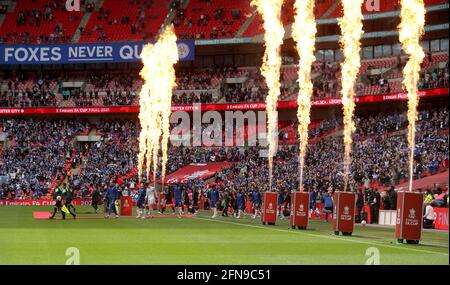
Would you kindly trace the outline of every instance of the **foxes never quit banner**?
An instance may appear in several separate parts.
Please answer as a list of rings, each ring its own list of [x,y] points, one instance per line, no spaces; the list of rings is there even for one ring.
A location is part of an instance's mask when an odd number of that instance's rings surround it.
[[[140,54],[143,48],[149,42],[119,42],[115,43],[88,43],[66,44],[38,45],[18,45],[14,44],[10,45],[0,45],[0,64],[56,64],[105,63],[136,62],[141,61]],[[191,61],[195,59],[195,41],[191,40],[177,41],[179,55],[179,59],[183,61]]]

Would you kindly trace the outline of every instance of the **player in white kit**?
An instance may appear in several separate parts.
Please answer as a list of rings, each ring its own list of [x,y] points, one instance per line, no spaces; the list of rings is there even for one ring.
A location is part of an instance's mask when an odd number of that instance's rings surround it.
[[[151,186],[148,186],[146,190],[146,195],[145,199],[148,207],[148,217],[149,215],[152,219],[153,217],[153,205],[157,204],[156,203],[156,192],[155,187]]]

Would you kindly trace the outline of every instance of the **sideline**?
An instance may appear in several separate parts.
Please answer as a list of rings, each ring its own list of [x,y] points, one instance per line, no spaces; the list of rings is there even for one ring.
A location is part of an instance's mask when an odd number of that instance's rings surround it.
[[[403,250],[426,253],[429,254],[437,254],[446,256],[450,255],[448,253],[444,253],[420,249],[416,249],[404,247],[397,246],[384,244],[376,242],[367,242],[351,239],[344,238],[336,236],[330,236],[314,234],[305,232],[293,231],[286,230],[269,227],[260,226],[240,223],[228,221],[218,220],[210,218],[197,217],[195,218],[203,220],[236,225],[247,227],[277,231],[281,232],[297,234],[302,234],[314,237],[319,237],[324,238],[344,241],[363,244],[373,245],[377,245],[389,248],[393,248]]]

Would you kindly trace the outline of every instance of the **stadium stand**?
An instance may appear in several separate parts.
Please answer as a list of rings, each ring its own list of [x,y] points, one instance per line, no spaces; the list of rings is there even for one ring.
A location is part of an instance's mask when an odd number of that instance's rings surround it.
[[[372,5],[366,5],[364,3],[362,8],[364,14],[381,13],[386,12],[395,11],[400,9],[400,5],[398,2],[394,1],[379,1],[379,7],[375,7],[378,9],[372,8]],[[330,13],[328,17],[331,18],[335,18],[342,17],[342,7],[341,3],[339,3],[334,10]],[[426,6],[438,5],[439,4],[448,3],[448,1],[442,0],[426,0],[424,1]]]
[[[0,28],[0,42],[9,43],[52,43],[71,42],[76,32],[80,32],[79,42],[96,42],[103,41],[110,42],[150,40],[155,37],[170,11],[174,10],[172,22],[175,26],[177,35],[181,39],[206,39],[235,38],[240,27],[245,28],[242,32],[242,37],[250,37],[263,33],[262,21],[260,16],[250,4],[251,0],[191,0],[186,7],[181,0],[165,0],[161,3],[154,0],[127,0],[127,15],[123,14],[122,6],[123,0],[106,0],[102,1],[88,0],[82,1],[82,11],[72,12],[68,18],[64,13],[65,9],[65,0],[49,0],[44,3],[33,0],[29,1],[19,0],[13,10],[8,12],[6,5],[3,9],[5,18]],[[342,17],[342,8],[338,0],[320,0],[316,2],[315,13],[316,19]],[[380,7],[379,11],[372,11],[363,4],[363,14],[388,12],[398,10],[398,2],[388,1],[380,1]],[[284,25],[292,24],[294,17],[293,6],[294,0],[288,0],[283,3],[282,21]],[[448,2],[444,0],[425,0],[427,6],[442,4]],[[81,24],[82,18],[87,14],[87,24]],[[243,25],[248,21],[247,26]]]
[[[243,37],[251,37],[260,34],[264,32],[262,25],[262,18],[258,13],[243,34]],[[284,25],[288,25],[294,23],[294,10],[293,6],[295,1],[291,0],[284,2],[282,9],[282,21]],[[327,10],[336,0],[320,0],[315,2],[315,10],[314,14],[317,19],[321,18]]]
[[[122,189],[130,189],[133,195],[138,187],[136,160],[138,149],[139,124],[133,114],[122,117],[116,114],[104,119],[97,116],[80,119],[72,117],[27,117],[20,115],[0,117],[0,178],[8,177],[10,184],[0,183],[0,198],[28,198],[51,197],[55,187],[64,182],[69,184],[76,197],[88,197],[95,187],[102,191],[117,177]],[[82,0],[82,11],[65,15],[63,0],[28,1],[19,0],[12,5],[0,4],[0,44],[49,44],[77,41],[84,43],[152,40],[164,22],[173,22],[179,39],[218,39],[256,36],[263,32],[261,18],[250,5],[251,0],[192,0],[188,1],[168,0]],[[139,92],[144,81],[139,77],[139,64],[111,65],[95,69],[87,65],[82,68],[33,68],[17,67],[12,70],[2,69],[0,88],[0,105],[6,112],[10,108],[139,106]],[[351,189],[383,189],[391,185],[401,185],[407,181],[407,119],[403,109],[397,106],[393,110],[378,112],[363,110],[356,116],[356,131],[354,135]],[[176,105],[189,105],[195,103],[242,103],[263,102],[268,90],[258,66],[230,67],[226,65],[199,64],[195,61],[190,64],[180,64],[176,69],[177,76],[172,103]],[[244,143],[242,147],[184,147],[170,146],[167,170],[170,175],[193,163],[202,164],[228,162],[232,166],[216,173],[212,181],[220,184],[221,190],[230,187],[237,189],[244,187],[247,192],[262,185],[269,188],[267,159],[260,156],[261,147],[244,145],[257,135],[252,125],[246,124],[232,131],[232,139],[235,144]],[[304,185],[319,192],[342,188],[342,162],[343,156],[342,119],[331,107],[310,123]],[[414,179],[421,179],[448,170],[448,109],[440,106],[445,99],[430,105],[421,102],[417,128],[414,171]],[[394,45],[389,45],[390,54],[376,53],[381,46],[363,46],[372,49],[370,56],[363,56],[357,84],[357,96],[377,96],[402,92],[402,72],[406,59],[399,49],[394,53]],[[275,179],[274,186],[280,189],[294,189],[298,187],[297,169],[298,153],[297,123],[293,114],[278,122],[280,150],[275,160],[274,177],[283,177],[283,181]],[[313,65],[314,99],[340,98],[340,60],[336,51],[328,58],[325,50],[318,50],[323,55]],[[426,59],[423,63],[418,86],[420,90],[448,87],[448,39],[439,39],[439,48],[432,48],[429,39]],[[298,92],[297,69],[294,59],[285,60],[281,71],[281,101],[294,101]],[[338,0],[317,0],[315,11],[316,19],[328,19],[342,16]],[[293,22],[293,0],[286,0],[283,6],[282,21],[285,26]],[[397,11],[399,6],[392,1],[381,1],[380,11],[370,11],[363,4],[364,14]],[[206,182],[193,179],[189,187],[200,187],[205,194],[209,189]],[[99,138],[89,142],[78,141],[79,135]],[[447,3],[441,0],[425,1],[428,6]],[[226,130],[221,130],[220,139],[226,141]],[[123,12],[123,2],[127,3],[127,12]],[[155,177],[160,178],[161,174],[158,170]]]
[[[105,0],[102,6],[92,12],[88,22],[81,34],[80,42],[99,42],[103,41],[110,42],[133,41],[151,40],[157,35],[158,31],[166,17],[169,10],[169,5],[171,1],[167,0],[163,1],[155,2],[155,0],[126,0],[127,4],[127,11],[126,15],[123,13],[124,1],[120,0]]]
[[[122,185],[134,190],[138,186],[136,168],[139,128],[135,120],[120,120],[98,121],[93,124],[78,120],[62,120],[2,119],[3,132],[7,133],[8,143],[3,149],[0,165],[0,175],[10,175],[14,183],[2,187],[3,196],[25,196],[35,197],[50,194],[56,185],[70,175],[70,184],[81,195],[87,196],[90,185],[97,185],[101,190],[113,176],[119,176]],[[407,126],[407,118],[405,112],[393,112],[357,117],[357,129],[354,140],[354,150],[352,166],[354,190],[364,186],[364,180],[369,179],[372,186],[394,185],[404,182],[408,178],[407,167],[407,145],[405,133]],[[306,186],[325,191],[331,186],[335,189],[342,186],[342,178],[339,174],[342,157],[343,142],[340,133],[342,118],[338,117],[312,122],[310,130],[310,141],[306,163]],[[268,178],[266,160],[259,157],[258,147],[250,147],[245,149],[216,147],[170,147],[168,173],[171,173],[190,163],[202,163],[226,161],[239,164],[218,174],[217,178],[224,177],[235,174],[236,179],[231,179],[237,190],[248,174],[251,182],[260,185]],[[449,126],[447,108],[427,108],[422,110],[419,115],[415,161],[415,178],[419,179],[448,169],[448,149],[445,144]],[[296,182],[296,152],[297,147],[286,144],[277,155],[275,170],[275,177],[285,177],[284,183],[290,183],[292,187]],[[89,133],[101,136],[101,140],[91,143],[82,143],[74,141],[75,136]],[[294,122],[285,121],[280,123],[281,135],[285,129],[297,129]],[[290,141],[296,144],[296,139],[291,136]],[[242,174],[243,168],[247,173]]]
[[[2,119],[3,131],[8,137],[8,146],[4,148],[1,159],[0,168],[1,175],[8,175],[11,179],[12,183],[9,184],[8,189],[13,195],[22,197],[26,195],[32,198],[36,198],[47,195],[57,185],[62,182],[70,170],[72,157],[74,153],[74,149],[72,143],[73,136],[83,131],[87,125],[82,121],[58,120],[51,121],[47,120],[19,119]]]
[[[134,70],[130,73],[118,72],[91,72],[87,77],[85,73],[70,72],[64,76],[56,73],[48,73],[41,75],[36,72],[23,72],[11,77],[5,74],[0,85],[0,107],[37,107],[124,106],[137,106],[140,89],[143,83],[138,70]],[[221,103],[264,102],[267,88],[258,68],[253,66],[244,68],[217,68],[186,70],[181,69],[177,71],[177,86],[174,91],[173,104],[180,105],[188,105],[194,103]],[[404,58],[391,57],[362,60],[357,91],[358,96],[376,95],[402,92],[402,77],[401,70],[404,63]],[[339,62],[316,62],[313,69],[314,99],[333,98],[340,98],[340,85],[340,67]],[[448,52],[441,52],[429,55],[429,59],[424,62],[419,86],[421,90],[449,86]],[[293,65],[284,65],[281,71],[282,89],[280,101],[294,100],[298,90],[297,75],[297,67]],[[67,82],[81,82],[80,88],[64,88],[62,83]],[[239,83],[227,83],[230,79],[244,79]]]
[[[177,35],[183,39],[206,39],[233,38],[239,28],[251,13],[250,0],[191,0],[187,8],[181,8],[177,10],[176,15],[172,22],[176,28]]]
[[[36,43],[55,43],[70,42],[80,22],[84,12],[73,11],[68,17],[65,11],[65,0],[50,0],[46,1],[26,0],[19,0],[16,5],[14,11],[6,13],[5,18],[0,28],[0,42],[9,43],[27,44]]]

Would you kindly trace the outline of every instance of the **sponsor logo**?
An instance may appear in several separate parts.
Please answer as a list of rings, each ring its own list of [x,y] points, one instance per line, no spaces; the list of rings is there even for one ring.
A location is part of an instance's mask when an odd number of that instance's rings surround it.
[[[352,220],[352,215],[350,215],[350,209],[346,204],[343,208],[343,210],[340,216],[340,220],[348,221]]]
[[[179,58],[181,59],[185,58],[189,55],[190,51],[190,49],[188,45],[184,43],[179,43],[178,46],[178,50]]]
[[[409,213],[408,218],[413,219],[415,219],[415,212],[414,208],[411,208],[409,211]]]
[[[344,208],[343,214],[348,215],[349,213],[349,208],[350,207],[346,206]]]
[[[415,226],[419,225],[419,221],[416,216],[416,210],[414,208],[410,208],[412,209],[409,209],[408,215],[405,221],[405,224],[411,226]]]
[[[300,204],[298,208],[298,210],[296,215],[302,217],[306,216],[305,207],[303,204]]]
[[[273,205],[270,201],[267,207],[266,213],[270,214],[274,214],[275,212]]]

